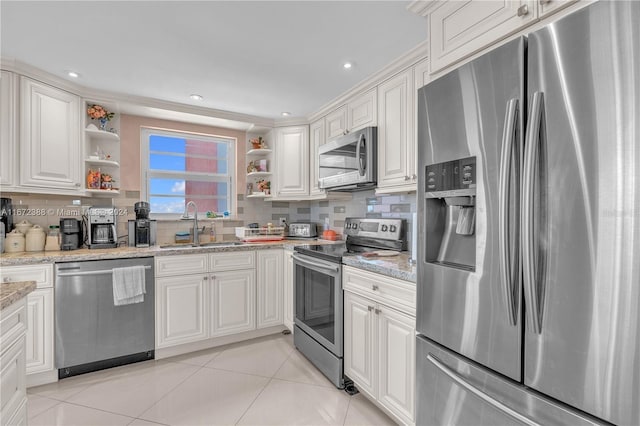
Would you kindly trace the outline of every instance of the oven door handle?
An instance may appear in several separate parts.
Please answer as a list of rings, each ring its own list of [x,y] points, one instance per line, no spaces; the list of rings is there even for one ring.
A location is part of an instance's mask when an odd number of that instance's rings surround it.
[[[336,266],[330,265],[324,262],[313,260],[307,260],[311,258],[301,256],[297,254],[294,254],[293,257],[294,262],[306,267],[317,270],[330,272],[336,274],[340,272],[340,267]]]

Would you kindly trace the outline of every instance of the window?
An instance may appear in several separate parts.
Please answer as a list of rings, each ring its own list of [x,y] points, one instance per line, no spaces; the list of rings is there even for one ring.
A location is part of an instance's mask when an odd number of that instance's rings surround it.
[[[182,214],[187,201],[195,201],[200,213],[232,211],[234,198],[232,189],[235,175],[235,138],[229,138],[147,128],[143,128],[141,134],[142,197],[150,203],[151,212],[155,214]]]

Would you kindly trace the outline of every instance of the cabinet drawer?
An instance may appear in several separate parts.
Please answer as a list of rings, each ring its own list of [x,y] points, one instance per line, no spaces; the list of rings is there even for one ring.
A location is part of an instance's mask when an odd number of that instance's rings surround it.
[[[53,264],[47,264],[45,265],[37,265],[19,266],[3,267],[0,272],[1,282],[36,281],[37,288],[53,287]]]
[[[0,317],[0,347],[2,352],[21,336],[27,330],[27,312],[26,297],[24,299],[11,305],[3,310]]]
[[[25,354],[25,337],[21,336],[16,342],[5,350],[0,357],[0,418],[4,419],[8,419],[14,416],[26,399],[26,377]]]
[[[255,251],[243,251],[237,252],[216,253],[210,255],[209,267],[211,272],[244,269],[255,269]]]
[[[155,273],[156,277],[188,274],[198,274],[207,272],[207,254],[196,254],[194,255],[187,255],[175,256],[159,257],[155,259]]]
[[[343,288],[368,297],[375,301],[389,306],[415,316],[416,302],[416,285],[414,283],[393,278],[347,266],[343,267]]]

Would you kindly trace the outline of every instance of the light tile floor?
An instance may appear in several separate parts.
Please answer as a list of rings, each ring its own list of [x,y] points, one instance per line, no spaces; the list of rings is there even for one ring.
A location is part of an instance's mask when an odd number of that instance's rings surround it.
[[[28,390],[28,420],[30,425],[119,425],[144,426],[161,424],[168,425],[394,425],[393,421],[360,394],[353,396],[335,388],[309,361],[294,348],[291,336],[276,335],[157,361],[149,361],[74,377]]]

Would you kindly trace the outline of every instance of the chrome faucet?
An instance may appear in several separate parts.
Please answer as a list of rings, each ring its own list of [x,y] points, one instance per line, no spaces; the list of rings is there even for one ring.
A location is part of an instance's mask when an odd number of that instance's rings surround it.
[[[198,209],[196,204],[194,201],[190,201],[186,204],[184,212],[181,218],[183,220],[193,220],[193,243],[195,246],[199,246],[198,218],[197,213],[198,215]],[[190,217],[188,214],[188,210],[190,206],[194,206],[194,216]]]

